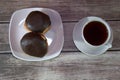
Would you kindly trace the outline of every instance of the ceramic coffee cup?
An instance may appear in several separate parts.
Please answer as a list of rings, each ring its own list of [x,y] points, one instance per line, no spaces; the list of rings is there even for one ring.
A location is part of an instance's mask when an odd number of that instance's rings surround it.
[[[110,27],[108,23],[104,20],[98,17],[90,16],[92,17],[86,17],[80,20],[75,26],[73,32],[73,40],[77,48],[82,52],[88,55],[93,55],[91,56],[99,55],[105,53],[108,49],[112,47],[113,35],[112,29]]]

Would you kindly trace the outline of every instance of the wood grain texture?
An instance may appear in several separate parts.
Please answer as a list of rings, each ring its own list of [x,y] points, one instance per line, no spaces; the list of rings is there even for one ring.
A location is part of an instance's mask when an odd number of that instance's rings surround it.
[[[69,0],[26,0],[22,1],[18,0],[0,0],[0,54],[0,80],[120,80],[120,35],[119,37],[120,31],[120,25],[119,27],[120,21],[120,0]],[[60,56],[50,60],[39,62],[33,62],[23,61],[18,59],[13,56],[12,56],[9,45],[8,34],[9,25],[10,18],[13,12],[20,9],[26,8],[30,8],[32,7],[37,7],[50,8],[55,10],[59,12],[61,16],[63,21],[64,31],[65,42],[61,53]],[[87,56],[80,52],[78,50],[75,46],[73,42],[72,35],[73,29],[78,20],[87,16],[96,16],[100,17],[104,19],[109,23],[113,30],[114,36],[113,47],[103,55],[95,57],[91,57]]]
[[[0,54],[0,80],[119,80],[120,78],[120,52],[118,51],[111,51],[97,57],[90,57],[78,52],[70,52],[69,54],[65,53],[60,53],[62,54],[58,57],[47,61],[37,62],[30,62],[24,61],[17,59],[10,54]]]
[[[74,27],[77,22],[65,22],[63,23],[64,29],[64,38],[65,38],[64,42],[63,51],[77,51],[79,50],[75,47],[72,36]],[[8,39],[8,33],[9,25],[7,24],[0,24],[0,51],[10,51],[10,49]],[[113,47],[109,50],[120,50],[120,44],[119,46],[120,42],[120,36],[117,35],[120,34],[120,26],[119,25],[120,21],[107,21],[110,25],[113,30],[114,34]]]
[[[40,7],[49,8],[53,9],[57,11],[61,14],[63,21],[77,21],[82,18],[88,16],[98,16],[107,20],[120,20],[120,0],[91,0],[92,1],[86,0],[26,0],[22,1],[18,0],[10,0],[8,1],[0,0],[1,1],[0,4],[0,21],[9,21],[11,16],[14,11],[25,8],[36,7]]]

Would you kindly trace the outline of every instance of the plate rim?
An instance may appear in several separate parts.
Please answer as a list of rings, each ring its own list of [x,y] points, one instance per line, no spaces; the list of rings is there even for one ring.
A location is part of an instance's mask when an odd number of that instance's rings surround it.
[[[60,55],[61,52],[64,44],[64,33],[62,21],[60,14],[56,11],[52,9],[46,8],[27,8],[23,9],[17,10],[12,14],[10,21],[9,28],[9,42],[11,51],[13,55],[14,56],[19,59],[27,61],[41,61],[51,59],[57,57],[59,55]],[[11,26],[13,21],[15,21],[13,19],[16,14],[20,11],[26,10],[30,10],[28,9],[35,9],[32,11],[39,9],[44,9],[53,11],[58,14],[61,22],[60,21],[61,25],[61,28],[62,32],[61,36],[62,34],[61,38],[62,36],[61,41],[62,39],[61,43],[61,47],[58,48],[60,48],[56,54],[55,52],[54,57],[52,54],[51,58],[49,55],[49,58],[44,59],[46,58],[43,57],[36,60],[37,59],[33,60],[22,58],[18,56],[14,53],[14,50],[12,46],[11,39],[11,30],[12,26]]]

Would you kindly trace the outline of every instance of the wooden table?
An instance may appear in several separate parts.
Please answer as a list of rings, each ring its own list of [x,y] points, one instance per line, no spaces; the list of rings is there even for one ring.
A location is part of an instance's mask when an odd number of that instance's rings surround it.
[[[0,0],[0,54],[0,80],[120,80],[120,0]],[[8,37],[9,22],[12,14],[14,11],[25,8],[29,8],[32,7],[39,7],[50,8],[55,10],[59,12],[62,18],[64,29],[64,35],[65,37],[64,46],[60,55],[56,58],[50,60],[39,62],[30,62],[19,60],[12,56],[11,51],[9,46]],[[109,23],[113,30],[114,34],[114,36],[113,47],[110,49],[104,54],[100,56],[96,57],[90,57],[85,55],[78,50],[75,46],[72,39],[72,34],[74,26],[77,21],[87,16],[96,16],[100,17],[104,19]]]

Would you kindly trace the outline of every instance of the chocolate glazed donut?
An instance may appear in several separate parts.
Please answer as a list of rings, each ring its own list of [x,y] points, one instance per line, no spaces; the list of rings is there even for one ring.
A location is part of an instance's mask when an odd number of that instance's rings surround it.
[[[43,33],[47,31],[50,27],[51,23],[49,16],[39,11],[32,11],[27,17],[25,21],[25,26],[30,30],[34,32],[38,32]]]
[[[21,40],[21,42],[20,43],[23,50],[26,54],[37,57],[42,57],[47,53],[48,47],[47,40],[44,35],[36,33],[37,32],[30,32],[26,34],[25,34]]]

